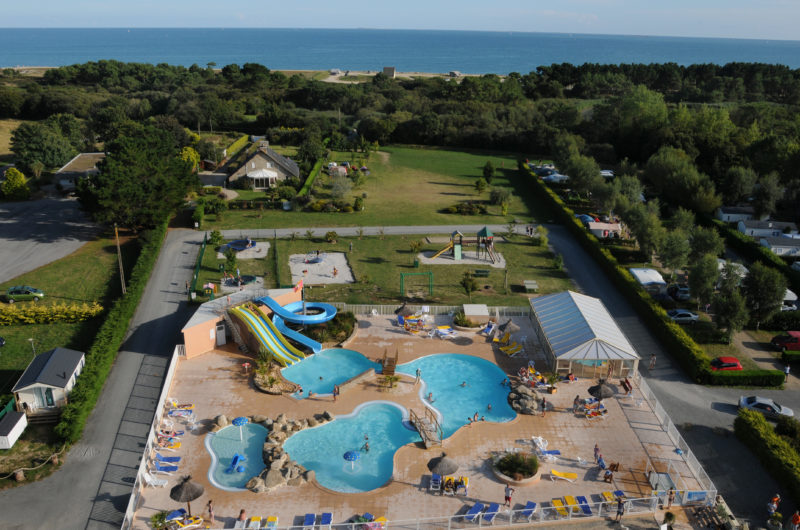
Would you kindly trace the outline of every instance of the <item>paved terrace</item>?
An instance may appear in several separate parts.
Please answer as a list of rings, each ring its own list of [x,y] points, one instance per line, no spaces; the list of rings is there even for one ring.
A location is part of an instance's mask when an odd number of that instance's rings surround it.
[[[597,502],[601,491],[621,488],[629,498],[647,497],[652,493],[646,476],[649,461],[662,468],[668,461],[681,476],[686,488],[698,487],[649,405],[635,389],[633,398],[604,400],[609,411],[605,419],[589,421],[570,412],[575,394],[587,397],[587,389],[596,381],[586,380],[560,385],[556,394],[546,396],[553,407],[544,417],[520,415],[509,424],[480,423],[463,427],[444,442],[443,450],[461,466],[457,474],[471,477],[468,497],[444,497],[426,492],[430,475],[425,463],[443,451],[438,447],[425,450],[419,445],[406,445],[396,453],[393,481],[376,491],[359,494],[336,493],[313,483],[283,487],[266,494],[220,491],[207,480],[210,458],[202,442],[215,415],[234,416],[260,414],[275,418],[282,411],[291,419],[300,419],[326,411],[344,415],[361,403],[372,400],[391,400],[420,412],[423,407],[412,379],[404,376],[395,389],[384,392],[371,380],[355,388],[344,389],[336,403],[328,395],[299,401],[286,397],[270,396],[256,391],[240,366],[248,358],[231,345],[190,360],[181,359],[170,394],[180,402],[193,402],[202,426],[182,439],[180,473],[169,477],[167,488],[145,489],[134,519],[134,528],[146,528],[150,516],[160,510],[171,510],[180,506],[169,498],[169,490],[184,473],[205,486],[206,494],[193,503],[193,512],[199,515],[208,499],[214,500],[217,527],[232,528],[235,517],[243,507],[249,515],[278,515],[280,527],[302,524],[303,513],[332,511],[335,524],[367,511],[392,521],[453,516],[465,513],[474,502],[503,502],[503,485],[492,475],[489,465],[491,453],[511,448],[531,450],[531,436],[541,436],[549,441],[549,449],[559,449],[562,455],[556,463],[542,462],[543,479],[535,484],[515,489],[513,509],[521,509],[528,500],[549,506],[551,498],[579,494]],[[360,317],[357,338],[347,346],[375,360],[383,357],[384,350],[399,351],[399,363],[434,353],[461,353],[479,356],[496,363],[509,375],[528,363],[528,357],[507,358],[482,336],[462,331],[459,338],[450,341],[412,336],[399,329],[388,316]],[[602,481],[600,468],[579,466],[578,456],[591,461],[594,444],[598,443],[607,462],[620,462],[621,468],[612,487]],[[578,473],[578,482],[549,481],[549,468]],[[515,336],[534,336],[526,317],[513,319],[524,329]],[[639,521],[640,527],[655,526],[650,513]],[[604,522],[596,520],[588,526],[605,526]]]

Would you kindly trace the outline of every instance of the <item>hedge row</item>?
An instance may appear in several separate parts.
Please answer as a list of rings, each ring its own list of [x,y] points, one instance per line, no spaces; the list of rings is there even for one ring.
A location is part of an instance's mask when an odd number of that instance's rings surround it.
[[[760,245],[756,239],[740,232],[731,225],[715,218],[713,222],[725,239],[727,244],[745,259],[752,262],[759,261],[766,265],[774,268],[781,272],[787,279],[792,290],[796,292],[800,292],[800,272],[791,269],[788,263],[766,247]]]
[[[298,192],[297,196],[304,196],[308,194],[313,186],[314,182],[320,173],[325,159],[320,158],[314,165],[302,188]]]
[[[767,321],[761,324],[760,328],[771,331],[789,331],[800,330],[800,310],[798,311],[779,311]]]
[[[795,502],[800,501],[800,456],[790,443],[778,435],[768,421],[758,412],[746,410],[740,410],[738,415],[734,422],[734,431],[738,439],[754,453],[771,476],[780,484],[789,491]]]
[[[141,252],[129,278],[127,293],[115,301],[106,316],[96,335],[93,343],[87,352],[85,367],[70,395],[70,401],[63,410],[60,422],[54,430],[65,442],[73,443],[80,439],[88,417],[94,408],[118,352],[124,340],[131,320],[137,308],[157,258],[167,231],[167,220],[163,224],[140,235]]]
[[[710,368],[710,359],[702,348],[677,324],[668,317],[665,310],[643,289],[626,268],[621,265],[608,249],[604,248],[595,236],[585,229],[580,220],[575,217],[574,211],[567,207],[559,196],[547,186],[527,167],[520,165],[520,169],[526,174],[538,189],[541,196],[545,197],[552,212],[573,234],[578,242],[604,271],[621,294],[626,298],[654,335],[658,338],[691,378],[699,383],[718,385],[779,386],[784,382],[784,374],[779,371],[750,370],[738,372],[712,372]]]
[[[103,311],[103,307],[95,301],[90,304],[86,303],[74,304],[59,303],[51,305],[39,304],[29,304],[23,305],[17,304],[0,307],[0,325],[29,324],[45,324],[59,322],[81,322],[97,316]]]
[[[239,151],[247,145],[249,141],[249,137],[247,135],[243,135],[231,144],[226,150],[226,154],[228,159],[232,159]]]

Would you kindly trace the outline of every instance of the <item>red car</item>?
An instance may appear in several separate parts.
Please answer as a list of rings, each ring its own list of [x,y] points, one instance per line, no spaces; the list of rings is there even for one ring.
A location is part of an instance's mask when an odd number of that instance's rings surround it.
[[[739,371],[743,370],[739,360],[733,357],[717,357],[710,362],[712,371],[719,371],[730,370]]]

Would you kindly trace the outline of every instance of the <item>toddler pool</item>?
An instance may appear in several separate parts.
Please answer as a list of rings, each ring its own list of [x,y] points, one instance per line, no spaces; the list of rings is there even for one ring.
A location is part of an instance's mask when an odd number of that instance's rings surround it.
[[[415,376],[416,370],[420,368],[422,383],[419,396],[427,404],[427,395],[432,392],[434,401],[430,405],[441,414],[440,420],[445,438],[450,436],[459,428],[468,423],[468,418],[473,418],[476,412],[487,421],[496,422],[508,422],[516,417],[516,413],[509,405],[507,399],[509,388],[500,383],[508,377],[498,366],[491,362],[475,356],[460,354],[434,354],[397,366],[397,372]]]
[[[321,351],[283,369],[282,374],[286,379],[301,386],[304,392],[302,396],[296,394],[292,396],[300,399],[308,396],[309,390],[317,394],[332,394],[334,385],[339,385],[359,374],[369,369],[375,369],[376,373],[380,373],[382,368],[380,364],[371,361],[358,351],[338,348],[334,348]]]
[[[240,427],[231,425],[220,430],[216,433],[211,433],[206,436],[205,443],[206,448],[211,456],[212,462],[208,474],[209,481],[220,489],[228,491],[241,491],[249,479],[259,474],[265,467],[262,456],[262,448],[268,432],[266,428],[259,424],[248,423],[241,427],[241,442],[240,438]],[[224,472],[230,465],[235,453],[244,455],[246,459],[242,464],[245,469],[241,472],[235,471],[231,473]]]
[[[405,444],[422,440],[417,431],[407,425],[408,412],[393,402],[374,401],[360,405],[352,414],[337,417],[334,421],[296,433],[285,442],[284,449],[292,459],[307,468],[315,471],[316,480],[324,487],[341,492],[358,493],[376,489],[389,481],[393,472],[393,458],[396,451]],[[344,459],[344,454],[349,451],[358,451],[359,459],[351,462]],[[364,447],[365,441],[369,443],[369,451]]]

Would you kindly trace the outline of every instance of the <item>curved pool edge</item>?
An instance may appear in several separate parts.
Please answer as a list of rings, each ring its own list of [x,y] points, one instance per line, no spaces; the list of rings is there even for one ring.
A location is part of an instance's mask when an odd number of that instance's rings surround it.
[[[211,458],[211,464],[209,467],[207,474],[207,478],[212,485],[221,490],[231,492],[236,492],[247,491],[247,488],[236,488],[222,485],[217,482],[213,475],[214,471],[219,463],[216,453],[213,450],[211,446],[211,441],[216,434],[215,432],[208,432],[204,440],[204,445]]]

